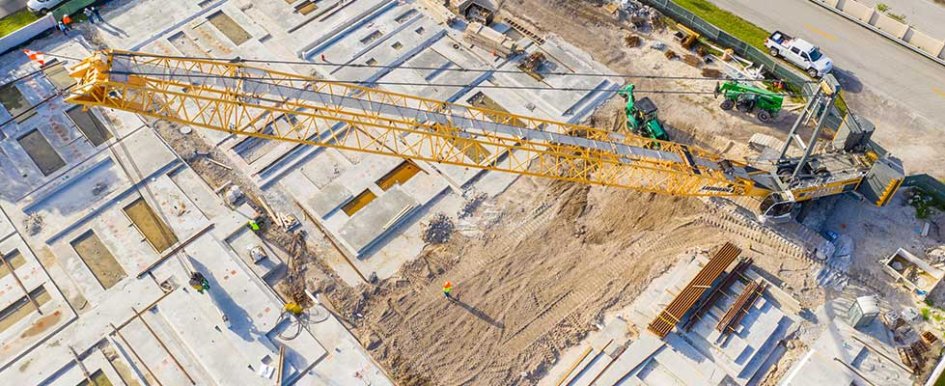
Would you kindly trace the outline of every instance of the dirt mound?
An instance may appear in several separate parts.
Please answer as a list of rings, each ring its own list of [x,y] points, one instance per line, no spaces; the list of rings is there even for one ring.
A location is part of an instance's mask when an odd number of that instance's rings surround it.
[[[579,341],[608,308],[627,304],[656,273],[665,268],[665,260],[699,242],[712,244],[718,237],[716,231],[694,220],[703,209],[701,201],[548,181],[526,179],[517,183],[503,196],[500,204],[509,214],[480,239],[455,239],[443,245],[427,249],[422,257],[404,266],[397,278],[383,282],[374,295],[369,296],[362,310],[364,316],[355,332],[363,342],[377,343],[371,354],[391,368],[395,378],[406,384],[534,384],[562,349]],[[455,303],[441,296],[439,286],[444,279],[454,283]],[[543,194],[535,193],[535,182]]]

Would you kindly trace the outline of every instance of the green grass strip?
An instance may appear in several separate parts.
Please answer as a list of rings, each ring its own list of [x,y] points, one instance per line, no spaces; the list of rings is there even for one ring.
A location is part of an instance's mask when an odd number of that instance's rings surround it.
[[[723,10],[706,0],[671,0],[676,4],[688,10],[697,16],[723,30],[733,36],[759,49],[763,52],[767,52],[764,43],[770,33],[754,24],[747,21],[727,11]]]
[[[6,36],[40,18],[25,8],[21,10],[0,19],[0,37]]]

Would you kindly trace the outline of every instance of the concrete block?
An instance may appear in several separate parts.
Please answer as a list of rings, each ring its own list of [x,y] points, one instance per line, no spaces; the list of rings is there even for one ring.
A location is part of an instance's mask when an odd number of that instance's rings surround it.
[[[51,13],[46,15],[46,17],[41,18],[3,37],[0,41],[0,53],[6,52],[44,32],[47,30],[56,26],[55,18],[54,18]]]
[[[846,0],[840,9],[843,12],[864,22],[869,22],[872,17],[875,10],[871,7],[864,5],[852,0]]]
[[[886,15],[876,12],[876,13],[871,24],[880,29],[898,38],[903,38],[906,33],[910,28],[909,26],[898,21]]]
[[[310,198],[309,203],[316,214],[324,217],[341,205],[353,198],[353,192],[345,186],[344,181],[336,180],[327,185],[317,193]]]
[[[937,39],[925,33],[914,29],[910,29],[907,42],[916,47],[932,55],[937,55],[941,56],[945,43],[941,39]]]
[[[409,216],[409,213],[401,213],[405,210],[409,212],[419,204],[415,199],[402,191],[399,186],[395,186],[376,199],[369,205],[358,212],[340,229],[339,235],[355,250],[351,251],[359,254],[363,252],[390,230],[395,229],[399,221]]]

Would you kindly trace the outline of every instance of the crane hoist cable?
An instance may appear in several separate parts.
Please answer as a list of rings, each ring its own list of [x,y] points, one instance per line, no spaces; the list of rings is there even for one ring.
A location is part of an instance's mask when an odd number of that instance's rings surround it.
[[[357,63],[323,63],[308,61],[295,61],[234,58],[230,59],[222,58],[157,55],[151,56],[173,59],[201,60],[215,62],[238,63],[300,65],[307,66],[345,68],[358,68],[392,70],[440,71],[445,72],[506,74],[521,74],[520,70],[516,69],[488,68],[438,67],[431,66],[363,64]],[[698,76],[680,76],[627,73],[547,71],[541,73],[546,76],[593,77],[609,77],[627,79],[650,80],[677,80],[715,82],[727,79]],[[65,55],[43,53],[46,56],[79,61],[84,59]],[[800,85],[817,84],[817,81],[781,81],[785,84]],[[738,81],[752,83],[767,82],[767,80],[744,79]],[[354,82],[351,80],[337,80],[341,82]],[[420,83],[425,86],[429,83]],[[119,51],[116,55],[122,55]]]

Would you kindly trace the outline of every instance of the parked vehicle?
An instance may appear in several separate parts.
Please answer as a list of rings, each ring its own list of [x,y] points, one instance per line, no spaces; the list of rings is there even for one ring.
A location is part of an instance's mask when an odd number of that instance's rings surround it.
[[[779,31],[775,31],[766,41],[765,44],[772,56],[781,57],[805,70],[811,77],[818,78],[822,77],[832,70],[832,60],[822,53],[819,48],[808,42],[799,38],[794,38]]]
[[[27,8],[31,11],[35,13],[45,14],[67,0],[28,0],[27,4]]]

